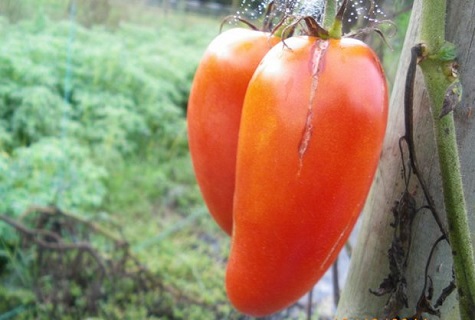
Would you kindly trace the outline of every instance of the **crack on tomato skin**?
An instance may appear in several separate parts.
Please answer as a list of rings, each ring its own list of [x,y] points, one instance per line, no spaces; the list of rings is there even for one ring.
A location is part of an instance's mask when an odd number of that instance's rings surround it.
[[[313,133],[314,106],[314,102],[317,89],[318,86],[319,74],[322,68],[323,63],[323,58],[328,48],[329,44],[329,40],[317,39],[315,43],[312,48],[311,58],[309,62],[311,71],[312,79],[312,84],[310,90],[309,100],[307,114],[304,128],[301,140],[300,141],[298,150],[299,158],[299,167],[298,174],[299,176],[303,165],[303,159],[306,152],[309,146],[310,141]]]

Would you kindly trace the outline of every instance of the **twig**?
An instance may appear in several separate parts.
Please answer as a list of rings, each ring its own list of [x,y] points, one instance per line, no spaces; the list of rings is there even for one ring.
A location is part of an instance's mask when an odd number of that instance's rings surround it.
[[[432,197],[429,191],[426,183],[419,169],[415,149],[413,126],[413,105],[414,85],[417,65],[419,60],[422,56],[422,45],[416,45],[411,50],[411,58],[406,78],[404,99],[405,117],[405,133],[403,137],[407,144],[409,152],[409,157],[412,170],[416,176],[422,189],[430,210],[441,232],[446,238],[448,240],[446,229],[441,220]]]
[[[340,289],[339,282],[338,263],[338,256],[332,267],[332,273],[333,275],[332,279],[333,285],[333,291],[334,303],[335,307],[337,307],[340,299]]]
[[[433,285],[432,280],[428,274],[430,264],[432,260],[433,255],[437,246],[441,241],[445,240],[445,236],[441,235],[435,242],[432,247],[428,258],[426,264],[425,268],[424,285],[416,307],[416,314],[409,318],[414,319],[423,319],[422,314],[425,313],[438,316],[440,317],[440,310],[436,309],[439,305],[432,306],[430,301],[432,300],[433,294]]]
[[[107,274],[106,273],[106,268],[104,263],[102,259],[94,248],[90,244],[85,242],[69,243],[64,243],[61,237],[55,233],[45,230],[35,229],[31,229],[27,227],[4,215],[0,215],[0,219],[14,227],[18,231],[29,237],[34,243],[45,249],[60,251],[76,250],[88,252],[94,259],[97,263],[100,268],[103,275]],[[40,237],[43,236],[50,237],[52,238],[45,238],[49,241],[42,240]]]
[[[436,248],[439,243],[443,240],[445,240],[445,238],[444,236],[440,236],[433,245],[429,255],[428,260],[426,264],[425,271],[425,279],[422,294],[424,294],[427,289],[427,283],[428,283],[427,279],[429,278],[428,273],[429,266]]]
[[[127,241],[118,238],[110,232],[103,232],[105,229],[96,224],[78,217],[70,213],[66,213],[55,207],[41,207],[31,206],[20,216],[24,219],[34,213],[40,214],[42,218],[61,218],[65,219],[64,225],[73,224],[75,229],[82,225],[86,227],[88,231],[93,231],[113,242],[115,246],[114,255],[120,254],[119,261],[103,257],[89,242],[82,240],[70,243],[58,233],[48,230],[37,228],[30,228],[24,225],[21,221],[17,221],[5,215],[0,215],[0,221],[3,221],[14,228],[30,243],[38,247],[38,263],[46,268],[43,272],[58,271],[60,277],[71,275],[77,276],[85,270],[81,268],[89,267],[88,262],[83,260],[83,253],[89,254],[97,264],[100,269],[99,275],[95,276],[94,281],[89,283],[92,289],[91,294],[86,297],[91,303],[91,309],[97,306],[102,282],[105,277],[109,280],[112,288],[114,288],[118,279],[131,278],[137,286],[139,292],[144,292],[158,288],[169,293],[177,300],[202,306],[220,315],[219,305],[212,305],[195,297],[190,296],[171,286],[163,283],[161,279],[140,263],[139,259],[131,252]],[[51,256],[46,257],[42,254],[49,251],[63,252],[68,251],[78,251],[77,255],[68,263],[61,262],[62,267],[51,269]],[[46,225],[47,219],[41,219],[37,223]],[[55,289],[54,294],[63,297]],[[54,255],[54,257],[62,258],[62,255]],[[59,275],[53,273],[53,278]],[[68,282],[74,280],[68,278]],[[43,258],[48,259],[43,262]],[[113,291],[116,289],[108,289]]]
[[[38,212],[45,215],[56,216],[63,216],[71,220],[73,220],[87,226],[90,229],[96,232],[117,243],[121,244],[125,241],[119,237],[115,234],[110,231],[91,221],[74,214],[59,209],[59,208],[51,206],[50,207],[34,206],[30,206],[25,212],[20,215],[20,220],[24,220],[28,216],[34,213]]]
[[[307,320],[311,320],[313,311],[312,309],[313,303],[313,292],[314,288],[312,287],[308,294],[308,300],[306,312],[307,314]]]

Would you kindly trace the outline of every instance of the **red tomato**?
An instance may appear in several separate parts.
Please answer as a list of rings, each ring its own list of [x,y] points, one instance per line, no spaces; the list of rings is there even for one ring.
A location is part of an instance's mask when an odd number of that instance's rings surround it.
[[[234,187],[237,143],[242,106],[248,84],[255,70],[262,58],[279,39],[268,33],[240,28],[235,28],[222,33],[211,42],[202,59],[195,75],[189,99],[187,120],[188,126],[189,146],[197,181],[205,201],[211,214],[218,224],[226,233],[231,234],[232,228],[232,214]]]
[[[388,96],[385,77],[377,57],[369,47],[357,40],[347,38],[326,40],[303,36],[285,39],[286,47],[278,44],[266,55],[253,76],[246,94],[241,121],[237,158],[233,237],[226,276],[227,293],[233,305],[242,312],[254,316],[264,316],[278,311],[290,305],[311,289],[333,262],[350,234],[364,204],[377,167],[387,122]]]

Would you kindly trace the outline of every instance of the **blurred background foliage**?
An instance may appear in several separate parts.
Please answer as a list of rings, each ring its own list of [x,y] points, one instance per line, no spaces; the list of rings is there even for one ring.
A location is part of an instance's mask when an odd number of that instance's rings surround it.
[[[241,4],[235,1],[134,0],[0,0],[0,214],[34,230],[45,220],[52,221],[51,228],[63,227],[62,236],[73,244],[86,239],[108,264],[109,279],[100,283],[100,295],[92,307],[85,301],[91,297],[83,278],[95,279],[89,270],[81,270],[85,275],[64,277],[67,285],[60,285],[43,268],[66,268],[83,256],[61,251],[46,257],[30,234],[20,232],[9,223],[0,221],[0,319],[76,319],[90,317],[113,319],[245,319],[233,310],[226,300],[223,283],[229,240],[209,218],[193,176],[187,145],[186,126],[186,104],[194,72],[206,46],[218,34],[221,17],[238,11]],[[390,47],[373,35],[365,37],[383,59],[390,84],[394,73],[413,1],[376,1],[389,20],[397,26],[398,32],[388,40]],[[110,268],[117,245],[127,251],[120,264],[130,277]],[[138,285],[137,266],[129,261],[140,261],[140,265],[154,280],[150,286]],[[277,319],[305,317],[305,308],[297,306],[273,317]],[[53,218],[45,208],[60,208],[64,214]],[[81,221],[89,232],[81,231],[70,221]],[[243,2],[242,7],[256,7],[256,1]],[[383,31],[393,33],[391,25],[385,25]],[[362,27],[362,22],[349,24],[352,28]],[[29,219],[35,212],[44,218]],[[44,208],[28,210],[33,206]]]

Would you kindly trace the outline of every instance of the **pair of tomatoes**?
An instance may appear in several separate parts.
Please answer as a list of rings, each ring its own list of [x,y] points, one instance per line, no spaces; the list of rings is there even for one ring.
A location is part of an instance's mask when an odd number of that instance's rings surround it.
[[[231,248],[226,274],[226,288],[229,299],[240,312],[255,316],[263,316],[279,311],[297,300],[313,286],[333,262],[349,236],[367,197],[378,163],[387,121],[388,97],[385,77],[377,57],[371,49],[360,41],[348,38],[324,39],[311,36],[296,36],[283,40],[264,32],[235,28],[222,33],[210,44],[197,70],[192,87],[188,108],[189,145],[197,181],[210,212],[221,228],[232,237]]]

